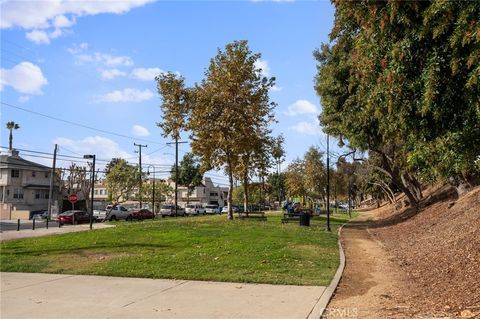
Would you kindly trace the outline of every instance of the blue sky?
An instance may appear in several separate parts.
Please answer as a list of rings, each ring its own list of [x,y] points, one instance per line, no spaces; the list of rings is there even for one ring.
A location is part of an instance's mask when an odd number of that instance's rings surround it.
[[[143,152],[143,162],[169,166],[173,161],[173,148],[165,145],[169,140],[162,138],[156,123],[161,120],[160,101],[154,79],[155,74],[165,71],[176,71],[185,77],[189,86],[200,81],[211,58],[216,54],[217,48],[235,40],[248,40],[251,50],[262,54],[261,66],[267,76],[276,76],[278,82],[270,97],[279,104],[275,112],[278,123],[272,126],[275,134],[283,133],[286,138],[287,160],[283,166],[296,157],[301,157],[311,145],[326,146],[325,139],[316,119],[321,107],[313,87],[316,64],[311,52],[323,42],[327,42],[333,21],[334,7],[327,1],[222,1],[205,1],[153,2],[146,0],[130,0],[102,2],[67,2],[59,0],[46,0],[39,2],[1,1],[1,101],[14,106],[1,105],[1,146],[8,146],[8,132],[5,128],[5,123],[12,120],[20,124],[21,128],[14,132],[14,147],[51,153],[56,142],[60,147],[60,154],[74,156],[93,153],[100,159],[123,157],[136,162],[134,142],[149,145]],[[58,121],[20,110],[17,107],[118,134],[113,135]],[[48,159],[30,157],[31,160],[49,163]],[[180,156],[190,148],[186,145],[182,145]],[[59,166],[68,166],[68,161],[61,161]]]

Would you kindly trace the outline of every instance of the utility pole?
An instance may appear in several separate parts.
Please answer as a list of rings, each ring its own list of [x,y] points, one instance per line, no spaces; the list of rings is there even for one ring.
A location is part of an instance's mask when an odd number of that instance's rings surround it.
[[[174,145],[175,143],[175,217],[179,216],[178,215],[178,144],[188,143],[186,142],[180,142],[178,141],[178,137],[176,137],[175,140]],[[174,144],[172,143],[166,143],[169,144]]]
[[[54,178],[56,166],[57,146],[57,144],[55,144],[53,159],[53,163],[51,171],[50,182],[49,194],[48,209],[48,220],[50,220],[51,219],[52,211],[53,190],[54,186]]]
[[[153,220],[155,217],[155,175],[155,166],[153,165],[148,165],[147,175],[150,175],[150,171],[149,170],[151,166],[153,170],[153,181],[152,198],[152,204]]]
[[[139,149],[138,153],[139,153],[139,193],[138,191],[139,197],[139,207],[141,210],[142,206],[142,165],[142,147],[147,147],[147,145],[143,145],[134,143],[134,146],[137,146]]]
[[[91,186],[90,211],[90,217],[89,222],[90,226],[90,230],[92,230],[93,220],[93,210],[94,194],[95,174],[95,166],[96,156],[95,154],[91,155],[90,154],[88,155],[84,155],[83,158],[86,159],[92,159],[93,161],[91,175]]]
[[[327,232],[331,232],[330,223],[330,175],[329,166],[330,162],[329,151],[329,134],[327,134],[327,190],[327,225],[326,230]]]

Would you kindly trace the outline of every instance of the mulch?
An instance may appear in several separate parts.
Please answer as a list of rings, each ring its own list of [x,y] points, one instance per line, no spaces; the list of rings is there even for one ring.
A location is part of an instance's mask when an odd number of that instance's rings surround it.
[[[376,220],[370,228],[370,233],[385,245],[385,249],[391,258],[401,269],[409,282],[415,283],[415,297],[410,300],[420,312],[463,318],[480,318],[480,187],[475,188],[458,199],[451,196],[452,190],[444,187],[437,190],[425,198],[422,211],[412,214],[411,210],[405,209],[395,213],[392,207],[383,207],[377,212],[380,219]]]

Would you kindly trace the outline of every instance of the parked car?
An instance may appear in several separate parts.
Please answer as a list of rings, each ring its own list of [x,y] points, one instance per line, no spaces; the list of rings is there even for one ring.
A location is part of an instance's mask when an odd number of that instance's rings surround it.
[[[128,216],[127,216],[126,220],[131,220],[135,219],[136,220],[153,219],[154,217],[154,215],[150,210],[146,209],[134,209],[129,211],[130,215]]]
[[[105,220],[107,213],[107,211],[105,210],[93,210],[93,218],[97,221],[101,221]]]
[[[48,211],[46,210],[42,210],[44,211],[35,211],[32,216],[31,219],[38,219],[36,220],[47,219],[48,217]]]
[[[29,219],[34,219],[32,218],[39,219],[40,219],[39,217],[35,217],[36,215],[45,216],[45,212],[46,213],[48,217],[48,212],[47,210],[37,210],[35,211],[31,211],[30,214]],[[41,219],[47,218],[47,217],[42,217]]]
[[[175,216],[175,205],[174,205],[166,204],[168,205],[163,205],[161,206],[159,215],[164,216]],[[177,215],[181,216],[185,216],[185,210],[179,206],[177,206]]]
[[[108,205],[106,209],[107,213],[105,219],[112,221],[126,219],[130,214],[129,210],[125,207],[120,205],[111,206],[113,205]]]
[[[206,211],[204,207],[200,204],[187,204],[185,208],[185,213],[188,215],[205,215]]]
[[[240,210],[239,206],[233,205],[232,204],[232,209],[233,213],[237,213],[241,211]],[[228,205],[227,205],[223,207],[221,213],[228,213]]]
[[[67,224],[71,224],[88,223],[90,220],[90,215],[88,212],[79,210],[70,210],[62,213],[58,215],[58,221],[60,225]]]
[[[208,214],[217,214],[218,212],[218,205],[214,204],[207,204],[205,207],[205,213]]]

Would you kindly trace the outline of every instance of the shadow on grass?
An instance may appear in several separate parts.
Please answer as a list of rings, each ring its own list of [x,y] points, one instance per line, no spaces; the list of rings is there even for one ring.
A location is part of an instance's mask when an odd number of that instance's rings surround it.
[[[60,249],[57,248],[53,249],[46,249],[42,248],[30,249],[22,250],[24,249],[17,249],[13,252],[9,252],[4,249],[2,253],[6,256],[19,255],[29,255],[33,256],[51,253],[52,254],[59,254],[76,252],[90,250],[95,250],[121,248],[135,248],[137,251],[141,249],[150,248],[154,249],[163,248],[168,248],[172,246],[160,244],[142,243],[123,243],[120,245],[110,244],[106,244],[94,245],[87,247],[72,247]]]

